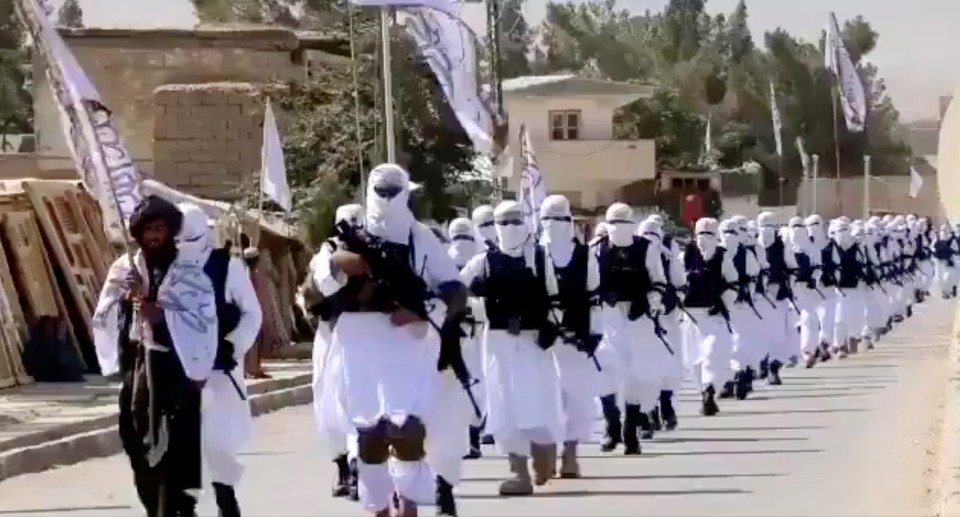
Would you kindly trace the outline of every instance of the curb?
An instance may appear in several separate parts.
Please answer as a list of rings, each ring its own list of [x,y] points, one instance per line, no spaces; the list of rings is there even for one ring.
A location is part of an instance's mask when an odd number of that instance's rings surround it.
[[[70,434],[64,433],[63,428],[30,435],[19,440],[22,444],[0,453],[0,481],[16,476],[40,472],[54,468],[71,465],[91,459],[112,456],[122,451],[117,424],[117,414],[112,414],[63,426]],[[311,373],[280,379],[272,379],[249,386],[251,413],[255,418],[287,407],[308,404],[312,401]],[[50,437],[59,433],[59,439]]]
[[[940,479],[939,502],[936,515],[940,517],[960,517],[960,311],[955,314],[948,355],[948,378],[945,384],[943,425],[940,448],[939,475]]]

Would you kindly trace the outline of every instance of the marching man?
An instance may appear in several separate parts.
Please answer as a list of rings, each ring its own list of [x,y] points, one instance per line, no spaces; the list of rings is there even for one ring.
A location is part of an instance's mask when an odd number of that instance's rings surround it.
[[[513,477],[500,484],[500,495],[520,496],[533,494],[534,485],[545,485],[553,475],[556,462],[556,445],[564,439],[561,386],[551,349],[556,342],[543,332],[548,321],[549,303],[544,275],[538,265],[544,263],[543,251],[536,244],[523,214],[521,205],[514,201],[503,201],[495,209],[494,218],[499,247],[490,249],[470,260],[460,273],[461,280],[483,302],[473,307],[474,316],[485,322],[484,347],[487,367],[485,373],[488,418],[487,425],[501,450],[507,454]],[[534,478],[530,475],[528,459],[532,455]]]

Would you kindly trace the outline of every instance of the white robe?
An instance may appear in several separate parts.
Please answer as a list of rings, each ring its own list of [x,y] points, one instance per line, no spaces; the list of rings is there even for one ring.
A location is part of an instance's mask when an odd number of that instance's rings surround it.
[[[252,434],[252,419],[244,376],[244,356],[254,344],[262,322],[262,313],[260,304],[245,265],[238,258],[230,258],[225,288],[225,298],[227,303],[235,304],[240,310],[240,318],[237,327],[224,338],[235,346],[234,357],[238,364],[229,374],[236,383],[244,397],[240,396],[225,372],[214,370],[206,383],[202,396],[202,420],[203,450],[211,481],[233,486],[238,483],[243,473],[243,467],[238,458],[239,451],[245,446]]]
[[[503,330],[491,329],[486,325],[483,338],[487,405],[487,430],[496,438],[498,446],[507,454],[529,455],[531,441],[542,444],[561,442],[564,436],[561,387],[553,355],[538,346],[536,331],[524,331],[515,336]],[[490,274],[486,252],[472,258],[460,273],[461,281],[468,286],[472,285],[475,279],[486,279]],[[482,301],[474,307],[475,317],[486,319]],[[534,270],[532,244],[526,256],[528,267]]]

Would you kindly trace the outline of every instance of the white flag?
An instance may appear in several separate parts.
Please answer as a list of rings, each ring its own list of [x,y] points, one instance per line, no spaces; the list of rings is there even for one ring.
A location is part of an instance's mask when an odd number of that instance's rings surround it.
[[[143,198],[141,177],[116,128],[110,111],[104,104],[94,86],[48,18],[43,6],[35,0],[28,0],[23,3],[28,27],[45,66],[45,73],[58,109],[67,144],[82,182],[100,206],[107,236],[114,242],[122,242],[130,217]]]
[[[263,138],[261,154],[261,192],[282,207],[288,213],[292,207],[291,196],[287,179],[283,149],[271,101],[267,97],[263,126]]]
[[[857,70],[852,61],[843,41],[835,15],[831,13],[826,27],[825,62],[824,66],[833,73],[838,82],[842,107],[848,130],[852,132],[862,132],[865,128],[867,109],[865,91]]]
[[[454,17],[458,17],[460,8],[459,2],[453,2],[449,0],[350,0],[353,5],[364,7],[383,7],[406,8],[426,8],[442,12]]]
[[[705,153],[708,154],[712,151],[712,139],[711,116],[709,113],[708,115],[705,132]]]
[[[773,82],[771,80],[770,85],[770,106],[775,139],[777,156],[783,157],[782,126],[781,116],[777,105],[776,92]]]
[[[910,172],[910,197],[915,198],[917,197],[923,185],[923,179],[921,175],[917,172],[915,168],[911,167]]]
[[[522,165],[521,173],[520,200],[524,218],[531,229],[539,233],[540,229],[540,208],[546,196],[545,184],[525,125],[521,125],[519,134]]]
[[[806,152],[802,137],[798,136],[796,138],[796,144],[801,160],[803,171],[804,177],[808,177],[810,172],[810,166],[811,162],[810,157]]]
[[[428,8],[412,9],[404,18],[406,29],[416,43],[423,57],[433,72],[448,102],[462,127],[478,151],[495,159],[502,156],[509,134],[505,120],[497,114],[492,87],[480,84],[479,77],[476,36],[455,14],[451,16]]]

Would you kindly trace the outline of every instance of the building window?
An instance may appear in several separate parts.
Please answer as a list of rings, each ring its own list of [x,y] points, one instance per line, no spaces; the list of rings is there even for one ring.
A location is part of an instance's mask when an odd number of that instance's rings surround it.
[[[563,111],[550,111],[549,113],[551,128],[551,140],[578,140],[581,118],[581,110],[565,110]]]

